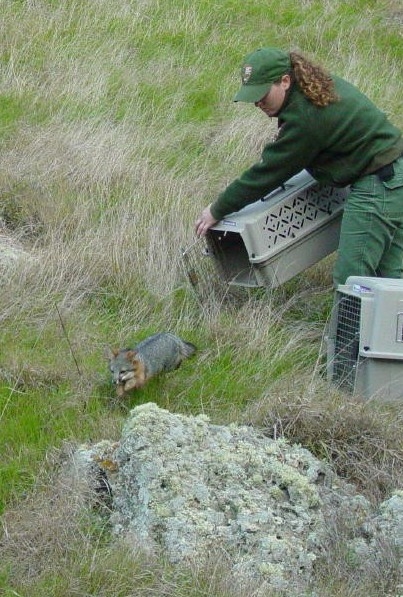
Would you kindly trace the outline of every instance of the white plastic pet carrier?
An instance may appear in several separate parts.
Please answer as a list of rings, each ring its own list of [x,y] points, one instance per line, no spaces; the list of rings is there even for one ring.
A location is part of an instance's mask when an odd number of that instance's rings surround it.
[[[185,263],[194,275],[194,280],[201,281],[202,264],[196,260],[195,250],[198,250],[213,262],[219,277],[227,284],[232,286],[265,287],[275,288],[317,262],[337,249],[339,238],[341,218],[348,189],[319,185],[305,170],[288,180],[284,185],[261,200],[255,202],[238,211],[227,216],[208,231],[205,239],[183,252]]]
[[[361,396],[367,399],[374,398],[390,401],[403,398],[403,279],[395,279],[352,276],[348,278],[345,285],[341,285],[337,288],[327,341],[327,364],[328,378],[331,382],[349,393]]]

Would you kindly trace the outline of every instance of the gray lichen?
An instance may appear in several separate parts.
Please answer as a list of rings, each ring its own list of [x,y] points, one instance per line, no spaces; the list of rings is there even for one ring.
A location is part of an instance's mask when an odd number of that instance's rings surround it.
[[[283,585],[287,577],[302,569],[308,576],[316,556],[312,546],[318,546],[321,501],[317,483],[330,475],[329,471],[305,449],[270,439],[248,426],[213,426],[205,416],[189,417],[170,413],[150,403],[133,409],[123,431],[121,441],[115,455],[119,470],[114,488],[114,514],[112,519],[116,532],[128,532],[150,548],[157,542],[172,562],[181,562],[189,558],[201,560],[212,549],[222,549],[231,554],[234,572],[245,578],[268,577],[275,586]]]
[[[403,498],[399,493],[385,503],[378,517],[371,516],[371,506],[365,498],[351,492],[327,467],[307,450],[284,440],[272,440],[250,426],[214,426],[204,414],[194,417],[174,414],[151,403],[133,408],[124,426],[120,442],[102,442],[94,446],[81,446],[74,459],[76,467],[81,463],[84,476],[98,479],[100,469],[106,477],[112,493],[110,522],[115,533],[151,552],[160,550],[172,563],[203,562],[214,552],[223,553],[231,563],[233,577],[241,583],[257,582],[262,587],[282,591],[296,590],[309,585],[316,559],[322,554],[328,540],[327,520],[330,514],[347,520],[355,530],[354,538],[347,547],[359,563],[376,556],[379,533],[395,532],[400,548],[402,542]]]

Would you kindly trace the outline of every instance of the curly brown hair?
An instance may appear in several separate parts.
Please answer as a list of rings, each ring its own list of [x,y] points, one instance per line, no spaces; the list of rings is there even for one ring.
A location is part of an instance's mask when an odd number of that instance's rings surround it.
[[[296,52],[290,52],[290,58],[294,76],[296,81],[304,95],[314,104],[320,107],[324,107],[334,102],[338,101],[339,98],[335,90],[333,81],[330,75],[323,67],[316,65],[300,54]]]

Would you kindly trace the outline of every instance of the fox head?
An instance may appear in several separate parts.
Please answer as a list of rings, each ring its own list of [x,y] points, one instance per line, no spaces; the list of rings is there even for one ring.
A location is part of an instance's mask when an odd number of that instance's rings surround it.
[[[112,349],[106,348],[105,355],[109,362],[109,366],[112,376],[112,380],[117,388],[117,395],[122,396],[129,391],[142,386],[143,382],[141,372],[142,369],[140,361],[135,350],[127,349]]]

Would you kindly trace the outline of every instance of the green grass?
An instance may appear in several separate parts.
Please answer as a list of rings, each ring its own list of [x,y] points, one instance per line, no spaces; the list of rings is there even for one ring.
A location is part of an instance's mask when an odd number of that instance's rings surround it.
[[[16,538],[10,552],[0,552],[0,593],[33,597],[81,595],[155,595],[236,597],[237,593],[224,569],[183,571],[169,566],[160,558],[147,562],[110,541],[108,528],[99,529],[92,514],[71,512],[71,504],[59,504],[70,524],[62,526],[52,505],[63,499],[52,486],[55,461],[68,444],[118,438],[129,408],[149,400],[173,411],[191,414],[206,413],[214,423],[247,422],[269,431],[273,421],[281,421],[290,438],[331,459],[333,446],[341,469],[375,499],[381,499],[393,485],[399,485],[400,416],[342,404],[324,388],[321,358],[323,330],[331,309],[331,258],[273,292],[247,292],[235,303],[206,302],[200,306],[186,282],[180,262],[180,248],[193,243],[193,223],[198,213],[245,167],[258,159],[262,145],[277,127],[250,107],[231,102],[239,84],[239,66],[244,55],[265,44],[300,50],[361,87],[398,125],[403,128],[401,66],[403,55],[402,28],[388,20],[391,10],[402,10],[392,1],[365,0],[249,2],[203,0],[196,4],[175,0],[143,2],[74,0],[33,2],[6,0],[2,4],[3,37],[0,52],[0,218],[16,252],[24,257],[3,267],[0,248],[0,509]],[[176,371],[156,379],[123,402],[115,399],[103,353],[105,345],[130,345],[159,330],[172,330],[198,346],[198,353]],[[379,597],[366,582],[351,584],[347,567],[344,576],[333,568],[334,581],[318,580],[322,597],[341,595]],[[357,442],[342,421],[367,429],[371,437],[358,446],[361,460],[355,466],[347,459],[352,442]],[[42,520],[43,537],[30,527],[31,520]],[[380,487],[370,487],[371,470],[376,472]],[[36,553],[24,552],[25,536]],[[386,461],[388,473],[379,472]],[[325,574],[333,574],[330,562]]]
[[[60,448],[63,442],[70,441],[84,442],[94,438],[100,439],[99,427],[105,415],[105,401],[95,394],[88,400],[77,403],[77,397],[66,384],[53,389],[47,384],[43,383],[44,387],[36,389],[23,388],[15,390],[2,386],[0,396],[1,429],[0,448],[2,459],[0,466],[0,508],[2,512],[4,507],[25,495],[35,484],[38,474],[43,467],[48,452],[54,448]]]

